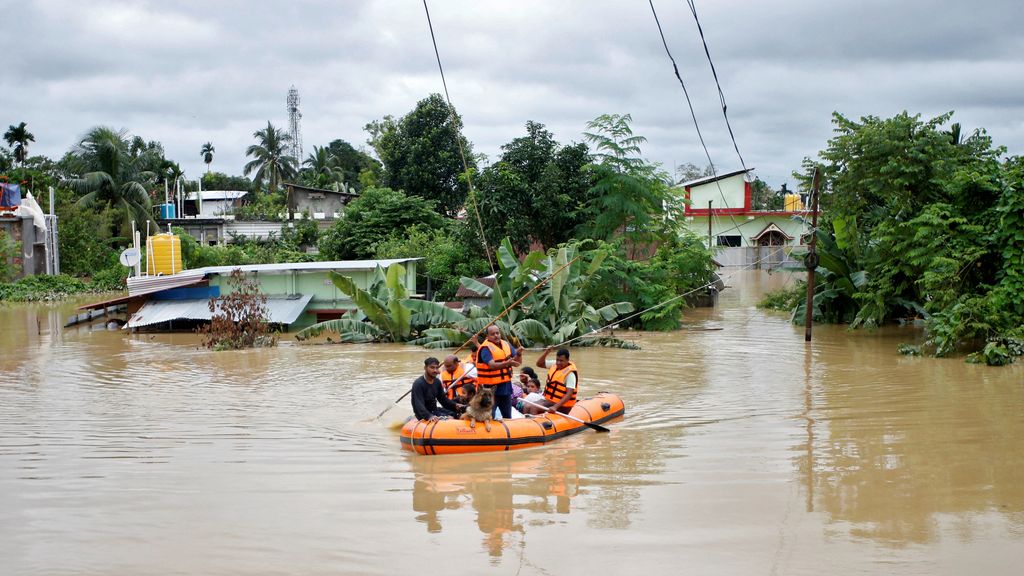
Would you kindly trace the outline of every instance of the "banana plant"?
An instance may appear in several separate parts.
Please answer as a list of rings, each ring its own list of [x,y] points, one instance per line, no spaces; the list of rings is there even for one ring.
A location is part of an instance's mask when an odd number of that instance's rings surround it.
[[[420,327],[445,322],[454,322],[463,318],[460,314],[441,305],[439,309],[435,307],[422,306],[423,302],[409,299],[408,291],[402,282],[405,275],[405,268],[398,263],[390,265],[386,271],[377,266],[368,290],[361,289],[348,277],[334,272],[330,272],[330,278],[338,289],[352,299],[358,310],[347,313],[338,319],[320,322],[297,333],[295,338],[302,340],[318,336],[325,332],[338,333],[342,342],[403,342],[409,340]]]
[[[470,307],[464,320],[455,322],[450,327],[426,329],[423,336],[412,342],[430,347],[447,347],[463,343],[469,336],[490,323],[516,301],[523,300],[497,322],[503,333],[512,335],[524,345],[552,345],[574,340],[580,345],[599,343],[603,345],[624,346],[624,342],[611,338],[581,338],[633,311],[633,306],[628,302],[618,302],[596,309],[583,299],[584,290],[591,277],[601,266],[604,256],[596,253],[585,268],[576,246],[563,247],[547,255],[540,252],[532,252],[519,262],[510,243],[506,238],[498,248],[498,269],[494,289],[468,277],[460,279],[463,286],[492,300],[486,308]],[[534,290],[538,284],[546,281],[542,288]]]

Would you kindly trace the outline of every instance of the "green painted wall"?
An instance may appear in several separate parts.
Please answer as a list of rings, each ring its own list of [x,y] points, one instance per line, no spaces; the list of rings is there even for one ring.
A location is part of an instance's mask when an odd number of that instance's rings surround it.
[[[299,294],[312,294],[313,296],[308,308],[328,308],[333,309],[354,307],[353,303],[345,294],[338,290],[330,280],[328,271],[289,271],[287,272],[259,272],[247,273],[247,277],[256,279],[262,293],[269,296]],[[365,290],[369,288],[373,276],[374,270],[346,270],[340,272],[351,279],[357,286]],[[415,292],[416,270],[417,261],[410,261],[402,264],[406,271],[404,285],[411,294]],[[229,286],[229,275],[212,274],[209,281],[211,286],[219,286],[223,295],[232,291]],[[302,313],[295,323],[289,326],[289,331],[301,329],[315,323],[315,313]]]

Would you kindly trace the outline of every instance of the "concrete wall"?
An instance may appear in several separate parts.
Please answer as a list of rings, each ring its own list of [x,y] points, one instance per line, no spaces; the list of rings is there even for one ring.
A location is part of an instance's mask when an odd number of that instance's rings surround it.
[[[756,216],[740,215],[731,216],[727,215],[716,215],[711,222],[712,245],[718,245],[718,236],[739,236],[740,246],[745,247],[754,245],[751,239],[772,223],[792,238],[786,245],[791,246],[799,246],[802,235],[807,233],[809,226],[803,222],[795,219],[789,213],[779,215],[760,215]],[[702,238],[706,239],[708,235],[708,216],[687,216],[684,220],[686,227]]]

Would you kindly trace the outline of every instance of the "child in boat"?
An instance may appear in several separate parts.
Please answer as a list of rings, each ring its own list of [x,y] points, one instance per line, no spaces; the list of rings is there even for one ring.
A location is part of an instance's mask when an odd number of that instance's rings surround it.
[[[537,404],[541,404],[543,399],[543,395],[540,391],[540,384],[535,375],[527,380],[525,387],[526,395],[522,400],[518,402],[516,408],[521,412],[525,413],[524,409],[530,405],[524,403],[523,400]]]

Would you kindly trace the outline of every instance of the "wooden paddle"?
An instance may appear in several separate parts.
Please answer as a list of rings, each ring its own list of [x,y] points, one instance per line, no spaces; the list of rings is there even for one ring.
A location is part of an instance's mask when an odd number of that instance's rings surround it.
[[[585,421],[583,420],[561,412],[555,412],[569,419],[580,423],[598,432],[606,433],[611,431],[610,429],[594,423]],[[538,408],[547,410],[547,407],[525,400],[525,398],[521,398],[520,401]]]

